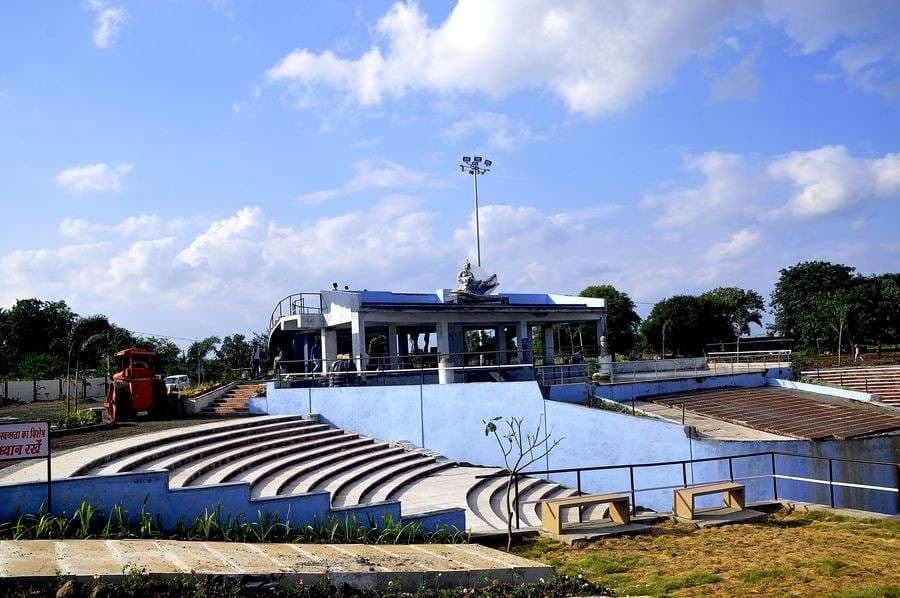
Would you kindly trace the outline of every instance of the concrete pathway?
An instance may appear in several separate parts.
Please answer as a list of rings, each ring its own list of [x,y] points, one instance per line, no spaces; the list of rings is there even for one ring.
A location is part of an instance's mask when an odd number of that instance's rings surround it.
[[[478,545],[443,544],[390,545],[259,544],[162,540],[27,540],[23,541],[0,541],[0,578],[30,580],[55,578],[59,575],[80,578],[121,578],[124,571],[139,571],[151,575],[168,575],[180,573],[235,576],[269,576],[316,585],[324,575],[335,585],[345,583],[360,589],[381,587],[392,581],[401,583],[406,589],[414,589],[423,584],[430,586],[484,586],[492,579],[508,582],[532,582],[553,577],[552,567]]]

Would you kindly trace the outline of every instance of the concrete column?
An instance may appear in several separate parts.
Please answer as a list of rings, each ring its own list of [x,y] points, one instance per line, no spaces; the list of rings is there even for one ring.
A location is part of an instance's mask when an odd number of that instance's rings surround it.
[[[494,329],[497,351],[497,363],[501,365],[506,365],[508,362],[506,350],[506,328],[502,324]]]
[[[322,372],[328,372],[332,362],[336,359],[337,351],[337,338],[335,329],[321,328],[321,346]]]
[[[368,357],[366,343],[365,320],[363,315],[358,312],[351,313],[351,348],[352,353],[351,358],[356,361],[356,367],[357,371],[362,372],[366,370]]]
[[[532,346],[531,339],[531,328],[528,322],[524,321],[520,321],[517,326],[517,344],[519,364],[532,363],[532,359],[531,350]]]
[[[438,355],[438,376],[440,384],[447,384],[455,382],[455,370],[449,369],[453,364],[448,356],[451,351],[450,334],[450,327],[448,321],[435,321]]]
[[[554,363],[555,353],[555,342],[553,326],[542,326],[542,339],[543,351],[544,365],[551,365]]]
[[[598,344],[599,344],[599,340],[601,336],[608,336],[607,331],[607,327],[606,316],[603,316],[603,318],[597,321],[596,324]]]
[[[398,346],[397,329],[396,325],[390,324],[388,326],[388,333],[387,344],[389,359],[390,368],[397,368],[399,362],[398,357]]]

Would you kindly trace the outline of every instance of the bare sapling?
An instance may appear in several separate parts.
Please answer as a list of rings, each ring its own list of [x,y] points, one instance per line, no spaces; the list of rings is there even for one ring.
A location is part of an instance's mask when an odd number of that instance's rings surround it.
[[[512,417],[505,419],[501,415],[487,421],[483,420],[485,436],[493,436],[501,452],[508,476],[506,486],[505,496],[507,533],[507,552],[511,551],[514,509],[513,511],[512,489],[518,476],[534,463],[548,456],[553,449],[560,444],[563,438],[552,440],[549,431],[542,429],[542,421],[539,421],[534,433],[523,432],[524,418]],[[503,431],[498,429],[498,422],[502,420]],[[518,511],[518,497],[516,497],[515,513]]]

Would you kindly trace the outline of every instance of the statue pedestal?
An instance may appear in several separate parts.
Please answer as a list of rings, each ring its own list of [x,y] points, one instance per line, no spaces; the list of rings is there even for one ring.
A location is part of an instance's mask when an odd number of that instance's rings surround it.
[[[447,356],[442,356],[438,363],[438,372],[439,384],[449,384],[455,382],[455,370],[452,369],[452,364]]]

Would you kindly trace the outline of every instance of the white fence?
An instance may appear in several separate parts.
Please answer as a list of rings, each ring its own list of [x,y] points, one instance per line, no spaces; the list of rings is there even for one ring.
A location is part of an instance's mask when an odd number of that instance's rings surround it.
[[[0,381],[0,396],[6,401],[29,403],[35,401],[50,401],[66,396],[66,379],[50,379],[48,380],[16,380]],[[106,396],[107,388],[107,379],[103,377],[94,377],[81,381],[73,380],[69,382],[68,396],[81,399],[86,398],[101,398]]]

